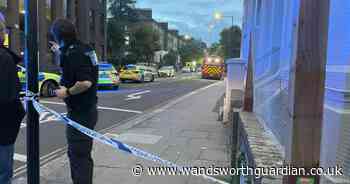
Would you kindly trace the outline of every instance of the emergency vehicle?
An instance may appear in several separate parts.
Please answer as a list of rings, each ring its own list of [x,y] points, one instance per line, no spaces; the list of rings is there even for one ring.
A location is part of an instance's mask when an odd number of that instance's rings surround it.
[[[59,85],[61,78],[59,75],[53,73],[39,72],[38,75],[39,87],[40,95],[44,97],[51,97],[55,96],[53,92],[53,91],[59,87]],[[22,88],[21,95],[24,95],[24,93],[26,89],[27,84],[26,75],[26,68],[22,67],[24,66],[17,65],[17,72],[21,85]]]
[[[203,79],[214,79],[219,80],[223,78],[225,70],[225,64],[223,59],[219,57],[211,56],[213,57],[208,57],[204,58],[202,66],[201,74]]]
[[[186,73],[187,72],[195,72],[197,67],[197,62],[195,61],[191,61],[193,62],[187,62],[186,61],[185,66],[183,71]]]
[[[127,81],[133,81],[144,82],[146,81],[153,82],[155,79],[156,74],[151,67],[149,67],[141,65],[128,64],[124,69],[121,69],[120,74],[120,79],[122,82]]]
[[[114,89],[119,89],[120,80],[119,75],[119,74],[112,64],[109,64],[105,62],[103,63],[98,64],[99,70],[99,76],[98,83],[98,87],[102,88],[103,87],[108,87]]]

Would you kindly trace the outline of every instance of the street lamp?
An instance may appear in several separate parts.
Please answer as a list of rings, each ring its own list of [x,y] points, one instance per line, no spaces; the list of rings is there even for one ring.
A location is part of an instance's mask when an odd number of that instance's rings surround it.
[[[215,12],[214,15],[214,19],[218,21],[222,20],[224,18],[231,18],[232,22],[232,28],[234,25],[234,16],[228,15],[224,15],[220,12]]]
[[[214,14],[214,18],[217,20],[221,20],[223,17],[222,13],[219,12],[215,12]]]

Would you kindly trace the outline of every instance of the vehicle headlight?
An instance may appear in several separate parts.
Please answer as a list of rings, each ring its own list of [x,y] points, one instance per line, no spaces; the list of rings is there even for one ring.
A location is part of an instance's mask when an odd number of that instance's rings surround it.
[[[217,57],[215,60],[216,63],[219,63],[220,61],[219,57],[218,59]]]

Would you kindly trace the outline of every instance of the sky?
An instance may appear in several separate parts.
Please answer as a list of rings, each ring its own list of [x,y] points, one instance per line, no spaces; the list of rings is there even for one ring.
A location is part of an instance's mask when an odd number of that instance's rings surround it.
[[[234,23],[240,25],[241,23],[243,0],[137,0],[137,8],[153,8],[153,18],[158,21],[168,22],[171,29],[178,29],[181,34],[188,35],[201,40],[209,44],[219,41],[219,34],[223,28],[231,26],[232,22],[231,18],[224,18],[220,21],[215,21],[213,16],[215,12],[220,12],[224,15],[229,16],[234,16]]]

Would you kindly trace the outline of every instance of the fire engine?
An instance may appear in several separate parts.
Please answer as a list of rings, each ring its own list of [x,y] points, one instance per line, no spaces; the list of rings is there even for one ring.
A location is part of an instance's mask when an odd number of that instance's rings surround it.
[[[215,79],[219,80],[223,78],[225,70],[225,64],[223,59],[219,57],[211,56],[213,57],[205,57],[203,61],[202,70],[202,78],[205,79]]]

